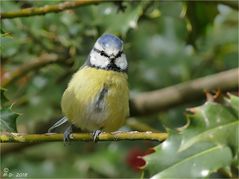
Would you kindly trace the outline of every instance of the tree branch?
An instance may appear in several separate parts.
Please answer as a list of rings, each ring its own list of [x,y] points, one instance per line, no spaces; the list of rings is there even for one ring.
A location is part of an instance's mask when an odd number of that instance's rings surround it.
[[[238,0],[233,1],[223,0],[220,0],[216,1],[217,3],[226,5],[236,10],[239,10],[239,4]]]
[[[69,9],[75,8],[81,6],[98,3],[101,2],[106,2],[108,1],[98,0],[75,0],[73,1],[65,2],[53,5],[46,5],[42,7],[34,8],[28,8],[22,9],[18,11],[12,12],[4,12],[0,13],[0,18],[3,19],[10,18],[23,17],[39,15],[43,15],[47,13],[51,13],[53,12],[55,13],[63,11]]]
[[[233,90],[238,88],[238,68],[222,72],[201,78],[191,81],[172,86],[162,89],[149,92],[145,92],[140,94],[132,99],[130,103],[131,116],[138,116],[150,114],[154,113],[171,108],[180,104],[184,104],[204,97],[205,90],[215,90],[219,89],[222,91],[228,91]]]
[[[54,63],[61,63],[71,65],[72,63],[72,61],[68,59],[63,58],[59,58],[56,54],[43,54],[36,60],[27,64],[24,64],[16,69],[15,71],[4,74],[3,79],[1,82],[1,86],[4,87],[8,86],[9,85],[13,82],[15,81],[26,74],[31,71],[37,70],[47,65]]]
[[[0,143],[0,155],[4,155],[11,154],[15,152],[19,152],[27,148],[37,145],[42,144],[40,143]],[[33,129],[34,130],[26,130],[25,133],[30,134],[30,133],[41,134],[45,133],[49,128],[51,126],[57,121],[55,120],[60,118],[62,117],[57,115],[47,120],[37,122]]]
[[[36,145],[38,145],[41,143],[2,143],[4,144],[0,144],[0,155],[5,155],[20,151],[25,149]],[[131,118],[126,121],[126,125],[130,127],[131,129],[143,132],[147,131],[158,132],[160,132],[159,131],[138,120]],[[33,133],[40,134],[45,133],[49,128],[49,126],[52,126],[56,121],[56,119],[58,119],[62,116],[56,116],[51,119],[46,121],[47,122],[39,122],[39,124],[36,124],[35,128],[33,131],[36,131]],[[28,134],[32,132],[32,131],[26,131]]]
[[[44,142],[63,141],[63,134],[55,134],[51,133],[47,134],[30,134],[10,133],[3,133],[1,134],[0,135],[0,142],[3,143],[29,143]],[[168,135],[167,133],[142,132],[133,131],[131,132],[123,132],[105,133],[101,133],[99,136],[98,140],[101,141],[110,141],[129,140],[149,140],[162,141],[166,139]],[[93,141],[92,134],[90,133],[75,133],[71,134],[71,141]]]

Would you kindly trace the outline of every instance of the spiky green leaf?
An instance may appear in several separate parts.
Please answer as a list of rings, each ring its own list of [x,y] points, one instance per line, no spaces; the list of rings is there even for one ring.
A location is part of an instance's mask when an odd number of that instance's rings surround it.
[[[0,132],[17,132],[16,124],[16,120],[19,115],[19,114],[12,111],[12,105],[9,104],[9,101],[5,95],[5,89],[1,88],[0,91],[0,95],[1,102],[0,100],[1,105],[0,114]]]
[[[17,132],[16,124],[16,120],[19,115],[19,114],[12,111],[11,108],[5,108],[0,110],[0,123],[1,129],[0,127],[0,132]]]
[[[238,115],[234,115],[237,108],[239,98],[235,96],[229,95],[229,97],[221,103],[211,102],[209,101],[198,107],[189,110],[193,113],[187,115],[188,119],[188,127],[180,132],[174,132],[170,131],[170,137],[160,145],[155,148],[155,153],[145,157],[144,158],[146,162],[145,168],[150,172],[150,176],[154,178],[158,178],[197,177],[206,177],[221,168],[228,168],[232,165],[237,166],[236,164],[238,159],[238,145],[237,143],[238,139],[237,135],[238,127]]]
[[[0,101],[1,99],[0,104],[1,108],[8,100],[5,95],[5,92],[6,90],[2,88],[0,88]]]

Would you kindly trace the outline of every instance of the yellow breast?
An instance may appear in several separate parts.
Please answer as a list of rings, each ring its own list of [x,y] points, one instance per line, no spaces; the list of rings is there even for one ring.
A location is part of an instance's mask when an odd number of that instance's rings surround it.
[[[125,120],[129,114],[129,103],[128,105],[129,98],[128,91],[127,74],[118,72],[99,69],[88,67],[87,66],[75,73],[63,95],[61,104],[62,110],[65,115],[73,124],[82,129],[93,130],[101,129],[108,132],[117,130],[118,128],[122,126]]]

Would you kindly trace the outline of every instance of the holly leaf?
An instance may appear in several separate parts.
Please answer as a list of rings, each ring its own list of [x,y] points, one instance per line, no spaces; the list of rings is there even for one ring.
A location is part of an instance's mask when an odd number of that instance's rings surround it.
[[[0,132],[17,132],[16,124],[16,120],[19,115],[19,114],[14,112],[9,108],[5,108],[0,110],[1,115],[0,119],[0,123],[1,129],[0,127]]]
[[[138,22],[139,19],[142,14],[145,7],[147,6],[148,2],[143,2],[136,5],[128,3],[124,12],[118,12],[117,8],[111,8],[109,12],[109,14],[104,14],[104,18],[99,18],[99,16],[95,17],[95,23],[101,25],[107,30],[104,31],[115,34],[120,34],[123,36],[125,36],[129,29],[133,29],[137,28]],[[105,11],[109,10],[109,7],[102,6],[106,8]]]
[[[191,112],[193,112],[193,115],[189,116],[190,120],[190,127],[184,133],[182,143],[179,150],[184,150],[188,148],[198,142],[205,141],[209,141],[216,144],[226,145],[231,146],[232,151],[236,152],[237,145],[235,142],[237,138],[236,132],[239,124],[238,116],[237,116],[231,111],[237,106],[227,106],[214,102],[206,102],[205,104],[199,107],[190,109]],[[234,96],[233,98],[239,98]],[[197,135],[192,135],[195,134]]]
[[[6,90],[2,88],[0,88],[0,98],[1,102],[0,100],[1,109],[3,105],[7,102],[8,102],[8,100],[5,95],[6,94],[4,94]]]
[[[239,98],[237,96],[230,94],[229,93],[229,98],[226,99],[227,103],[228,101],[229,106],[231,106],[233,110],[234,111],[237,118],[238,118],[239,114],[239,107],[238,109],[239,105]]]
[[[170,138],[155,148],[155,153],[144,157],[146,164],[145,168],[149,171],[151,178],[188,178],[205,177],[214,172],[218,169],[230,165],[232,158],[232,154],[230,148],[225,146],[219,146],[204,142],[205,143],[199,143],[186,150],[179,152],[178,150],[180,146],[182,139],[182,135],[172,134],[172,132]]]
[[[180,177],[184,178],[207,177],[221,168],[230,168],[231,165],[235,165],[238,158],[237,130],[238,128],[238,116],[233,110],[237,109],[237,106],[239,98],[235,96],[229,95],[229,99],[224,100],[221,104],[215,102],[209,101],[198,107],[189,109],[193,113],[187,115],[188,121],[187,127],[180,132],[169,131],[170,137],[160,145],[155,148],[155,153],[144,157],[146,164],[144,169],[148,171],[153,178],[176,178]],[[226,172],[230,174],[230,170]]]
[[[196,39],[205,33],[208,27],[208,25],[212,25],[213,22],[215,18],[218,13],[217,4],[212,2],[206,3],[208,4],[201,2],[189,1],[185,4],[187,4],[187,10],[186,14],[188,18],[190,25],[192,29],[189,31],[189,35],[187,40],[189,44],[195,45],[195,41],[198,40]]]
[[[1,101],[0,118],[0,132],[17,132],[16,124],[16,120],[19,115],[19,114],[12,111],[12,105],[9,106],[8,101],[9,103],[9,101],[4,94],[6,90],[1,88],[0,91],[1,96],[0,97]]]
[[[145,2],[144,4],[138,6],[134,8],[131,7],[127,8],[125,12],[124,13],[120,12],[119,11],[117,18],[119,19],[114,19],[113,16],[110,20],[111,23],[108,26],[107,31],[116,33],[119,32],[121,32],[124,37],[128,30],[132,28],[133,29],[137,27],[138,20],[140,16],[143,12],[143,7],[145,6]],[[121,22],[125,25],[120,24],[119,22]]]

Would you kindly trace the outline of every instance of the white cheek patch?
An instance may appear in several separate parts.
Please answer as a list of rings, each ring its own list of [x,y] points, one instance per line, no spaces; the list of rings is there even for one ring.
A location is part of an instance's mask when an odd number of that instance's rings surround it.
[[[97,42],[99,41],[97,41],[94,46],[94,48],[99,49],[97,50],[103,51],[104,50],[100,44]]]
[[[90,63],[95,66],[98,67],[102,68],[106,68],[110,62],[109,61],[107,57],[102,56],[96,52],[92,51],[90,55]]]
[[[123,54],[115,60],[115,65],[121,69],[122,70],[126,70],[128,66],[126,58],[126,56],[127,55]]]

